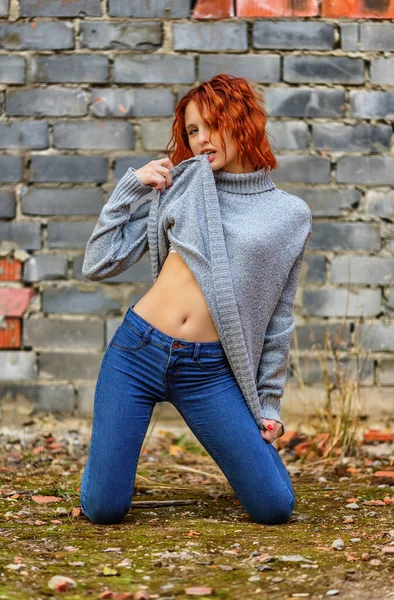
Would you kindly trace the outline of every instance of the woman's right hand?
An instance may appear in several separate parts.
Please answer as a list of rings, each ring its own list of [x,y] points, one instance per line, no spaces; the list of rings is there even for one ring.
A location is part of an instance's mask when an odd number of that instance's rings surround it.
[[[169,170],[175,167],[169,157],[159,159],[151,161],[139,169],[134,171],[134,173],[143,184],[151,187],[159,191],[163,191],[172,184],[172,178]]]

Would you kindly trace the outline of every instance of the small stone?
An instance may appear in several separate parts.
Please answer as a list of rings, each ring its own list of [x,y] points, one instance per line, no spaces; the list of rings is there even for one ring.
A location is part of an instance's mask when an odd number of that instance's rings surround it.
[[[361,538],[352,538],[349,540],[353,543],[357,543],[361,541]]]
[[[346,505],[347,510],[348,509],[355,510],[359,510],[360,508],[360,506],[356,503],[350,503]]]
[[[330,590],[329,589],[326,593],[326,596],[331,596],[338,595],[340,592],[340,590],[334,589]]]
[[[283,581],[285,579],[282,577],[275,577],[271,579],[271,582],[274,583],[279,583]]]
[[[271,570],[271,571],[274,570],[273,567],[272,567],[268,565],[259,565],[256,567],[259,572]]]
[[[68,515],[68,510],[66,508],[62,507],[57,507],[55,511],[56,514],[59,515]]]
[[[380,566],[382,563],[382,561],[378,559],[371,559],[369,562],[370,565],[373,566]]]
[[[343,524],[348,524],[355,523],[355,521],[353,517],[349,516],[345,516],[344,518],[343,516]]]
[[[300,555],[281,555],[283,556],[279,556],[279,561],[288,562],[305,562],[311,563],[315,562],[311,560],[304,557]]]
[[[48,587],[53,590],[58,591],[66,591],[70,588],[76,588],[76,582],[72,579],[68,577],[59,575],[54,575],[48,582]]]
[[[334,540],[334,541],[332,544],[332,548],[334,548],[336,550],[343,550],[345,546],[345,544],[343,540],[339,538],[339,539]]]
[[[249,580],[247,581],[260,581],[260,577],[257,575],[253,575],[247,579]]]
[[[385,555],[394,555],[394,546],[387,546],[382,549],[382,550]]]
[[[174,588],[174,584],[170,583],[166,584],[164,584],[160,586],[160,588],[162,591],[166,591]]]

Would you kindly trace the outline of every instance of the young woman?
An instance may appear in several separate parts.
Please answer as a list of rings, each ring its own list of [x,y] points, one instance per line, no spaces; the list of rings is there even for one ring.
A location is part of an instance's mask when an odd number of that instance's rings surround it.
[[[266,524],[286,523],[296,504],[290,476],[272,442],[285,432],[280,413],[291,335],[295,325],[294,300],[304,254],[311,232],[311,213],[305,201],[276,188],[268,172],[277,166],[265,132],[267,118],[259,95],[245,79],[220,74],[190,90],[176,106],[169,157],[151,161],[137,170],[129,167],[103,208],[86,249],[82,271],[86,278],[99,281],[124,271],[150,250],[154,285],[135,305],[131,306],[106,349],[96,386],[90,452],[81,483],[81,508],[90,521],[103,524],[120,522],[130,508],[140,451],[156,401],[170,401],[227,477],[241,504],[253,521]]]

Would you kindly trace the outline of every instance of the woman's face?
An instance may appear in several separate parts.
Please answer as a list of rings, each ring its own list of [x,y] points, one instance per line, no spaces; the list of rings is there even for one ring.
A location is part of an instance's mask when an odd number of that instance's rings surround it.
[[[220,148],[220,138],[216,130],[211,131],[206,123],[204,122],[194,101],[192,99],[187,105],[185,111],[185,127],[190,148],[195,156],[199,154],[204,150],[209,148],[215,151],[211,164],[213,171],[220,169],[228,172],[239,173],[253,171],[253,166],[248,160],[244,168],[237,162],[236,149],[234,142],[227,132],[224,132],[224,138],[227,155],[225,159],[224,151]]]

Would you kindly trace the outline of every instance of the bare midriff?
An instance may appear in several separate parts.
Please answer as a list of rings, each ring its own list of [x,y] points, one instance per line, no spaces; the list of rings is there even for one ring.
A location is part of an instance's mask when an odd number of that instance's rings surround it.
[[[178,253],[169,253],[156,281],[150,289],[134,306],[134,311],[156,328],[169,336],[193,342],[203,342],[218,341],[219,337],[201,289],[195,277]]]

